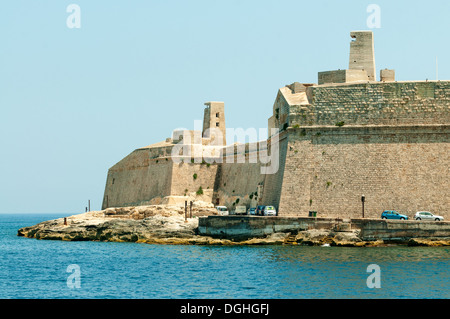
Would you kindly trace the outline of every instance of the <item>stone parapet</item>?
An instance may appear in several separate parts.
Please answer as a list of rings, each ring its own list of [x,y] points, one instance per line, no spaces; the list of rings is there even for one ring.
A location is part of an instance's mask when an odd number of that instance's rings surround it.
[[[199,235],[238,240],[244,240],[249,238],[270,236],[275,233],[297,233],[310,230],[327,230],[337,233],[343,232],[358,231],[360,240],[367,241],[383,240],[384,242],[397,241],[406,242],[413,238],[450,238],[450,222],[397,221],[393,220],[369,219],[351,219],[327,218],[291,217],[262,217],[212,216],[199,218]]]
[[[307,93],[309,105],[290,105],[288,118],[290,127],[299,126],[326,125],[400,125],[423,124],[450,124],[450,81],[429,81],[427,82],[371,82],[354,84],[337,84],[313,86],[307,88]]]

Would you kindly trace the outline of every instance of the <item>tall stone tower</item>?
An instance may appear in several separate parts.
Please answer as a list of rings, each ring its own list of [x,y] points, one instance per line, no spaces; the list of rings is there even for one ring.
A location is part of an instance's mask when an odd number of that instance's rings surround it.
[[[354,31],[349,35],[354,39],[350,45],[350,53],[349,70],[365,70],[367,73],[369,81],[375,81],[375,67],[374,44],[373,31]]]
[[[206,107],[204,111],[203,132],[203,138],[212,138],[211,143],[215,145],[226,145],[226,130],[225,121],[224,102],[205,102]],[[220,141],[216,139],[220,137]]]

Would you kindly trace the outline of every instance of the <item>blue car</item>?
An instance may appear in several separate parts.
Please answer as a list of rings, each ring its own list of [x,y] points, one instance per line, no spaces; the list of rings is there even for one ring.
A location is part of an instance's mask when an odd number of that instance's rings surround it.
[[[393,210],[387,210],[383,212],[381,216],[382,219],[389,219],[404,220],[408,220],[408,217],[405,215],[400,214],[397,212]]]

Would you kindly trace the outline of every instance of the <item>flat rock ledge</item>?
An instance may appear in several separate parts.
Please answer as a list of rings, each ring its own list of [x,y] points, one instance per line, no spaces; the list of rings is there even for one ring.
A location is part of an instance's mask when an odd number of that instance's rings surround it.
[[[198,217],[205,216],[217,215],[216,209],[211,206],[194,206],[192,210],[192,218],[185,219],[184,207],[161,205],[148,206],[117,208],[111,208],[101,211],[90,212],[42,222],[36,225],[19,229],[18,236],[46,240],[80,241],[132,242],[139,243],[177,245],[288,245],[354,247],[370,247],[385,246],[389,244],[382,240],[372,241],[362,241],[359,237],[359,231],[316,230],[312,229],[293,234],[289,233],[275,233],[264,238],[254,238],[238,241],[198,235]],[[450,246],[450,238],[429,239],[421,238],[416,238],[400,243],[410,246]]]

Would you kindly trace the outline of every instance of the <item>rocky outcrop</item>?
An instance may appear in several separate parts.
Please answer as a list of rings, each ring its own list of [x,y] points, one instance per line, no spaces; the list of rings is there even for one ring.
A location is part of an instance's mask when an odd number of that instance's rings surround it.
[[[295,245],[318,246],[355,247],[370,247],[386,245],[382,240],[374,241],[363,241],[359,236],[359,230],[353,230],[345,224],[341,224],[328,230],[311,229],[294,233],[284,232],[275,233],[263,238],[255,238],[239,241],[202,236],[198,234],[198,217],[216,215],[217,211],[211,204],[197,204],[192,207],[192,218],[185,218],[185,212],[184,207],[164,205],[158,205],[120,208],[109,208],[105,210],[85,213],[43,222],[30,227],[25,227],[18,230],[18,236],[47,240],[130,242],[156,244],[187,245]],[[415,238],[406,243],[410,246],[450,246],[450,238],[445,239],[431,239]]]
[[[199,216],[206,216],[216,214],[216,209],[209,207],[194,206],[192,212],[192,218],[185,219],[184,208],[175,206],[154,205],[150,206],[118,208],[109,208],[103,211],[91,212],[43,222],[33,226],[20,228],[17,235],[32,238],[54,240],[81,241],[103,241],[126,242],[157,242],[165,240],[175,242],[195,239]]]
[[[413,238],[408,241],[407,245],[413,247],[420,246],[431,247],[450,246],[450,238]]]
[[[66,225],[63,218],[43,222],[30,227],[25,227],[18,230],[18,236],[47,240],[86,241],[129,242],[155,244],[186,245],[264,245],[283,244],[285,237],[289,234],[274,234],[266,238],[256,238],[245,241],[237,242],[226,239],[217,239],[210,237],[197,235],[198,216],[185,220],[184,216],[176,212],[170,213],[165,209],[163,215],[155,215],[136,220],[125,216],[115,215],[103,216],[103,212],[91,212],[66,218]]]
[[[18,230],[18,236],[47,240],[84,241],[135,242],[140,243],[186,245],[247,245],[282,244],[287,234],[274,234],[266,238],[257,238],[241,242],[236,242],[225,239],[219,239],[197,235],[198,223],[198,217],[218,214],[216,209],[208,205],[193,205],[192,218],[185,219],[185,207],[160,205],[118,208],[109,208],[105,210],[85,213],[43,222],[30,227],[25,227]],[[190,213],[188,208],[189,217]]]
[[[299,232],[296,236],[295,241],[297,245],[318,246],[325,246],[348,247],[370,247],[381,246],[385,244],[382,240],[374,241],[362,241],[359,237],[359,231],[357,230],[335,231],[335,229],[329,230],[322,230],[310,229],[312,230],[303,231]]]

